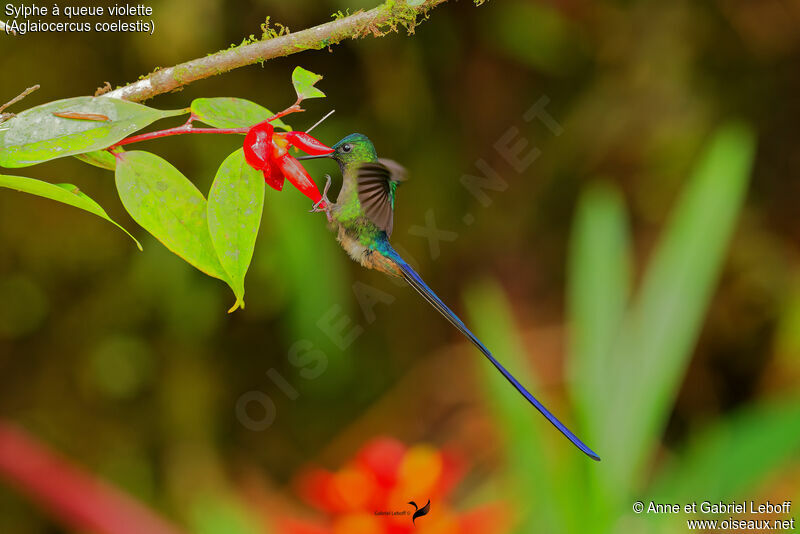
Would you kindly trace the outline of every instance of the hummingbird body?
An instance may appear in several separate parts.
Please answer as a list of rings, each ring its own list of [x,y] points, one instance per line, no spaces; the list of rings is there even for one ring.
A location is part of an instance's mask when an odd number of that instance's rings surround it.
[[[576,446],[595,461],[601,459],[552,414],[504,367],[464,324],[425,283],[412,267],[405,262],[389,243],[393,226],[393,213],[397,185],[405,179],[405,169],[394,161],[378,158],[373,145],[365,135],[355,133],[346,137],[333,146],[333,152],[322,156],[305,156],[297,159],[311,159],[317,157],[330,157],[338,162],[343,178],[342,186],[336,202],[332,203],[324,198],[329,221],[337,234],[337,240],[352,259],[367,268],[375,269],[393,276],[402,278],[476,346],[505,378],[543,415]],[[330,176],[324,192],[330,186]],[[316,204],[314,211],[319,211]]]
[[[380,237],[377,238],[356,236],[344,226],[339,224],[337,238],[340,244],[352,259],[367,268],[374,269],[396,277],[401,277],[402,275],[398,269],[396,263],[390,260],[388,256],[388,251],[385,247],[381,247]]]
[[[352,259],[367,268],[374,269],[401,278],[401,272],[390,258],[390,246],[388,240],[391,234],[394,201],[397,184],[405,179],[402,167],[391,160],[379,159],[370,140],[361,134],[352,134],[341,141],[333,148],[340,151],[345,146],[349,146],[350,150],[337,159],[343,178],[342,185],[336,202],[331,204],[329,215],[331,224],[337,232],[337,240]],[[375,213],[375,220],[369,217]]]

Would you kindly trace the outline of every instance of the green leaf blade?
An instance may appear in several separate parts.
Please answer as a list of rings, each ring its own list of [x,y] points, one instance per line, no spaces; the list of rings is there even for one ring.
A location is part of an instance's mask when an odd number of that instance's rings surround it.
[[[74,157],[79,160],[90,165],[100,168],[113,171],[116,169],[116,158],[109,151],[103,150],[89,152],[75,155]]]
[[[11,168],[25,167],[58,158],[99,150],[108,147],[160,119],[184,114],[185,110],[161,111],[139,104],[118,99],[105,97],[77,97],[52,102],[26,110],[0,125],[0,166]],[[59,117],[53,113],[81,113],[105,116],[110,120],[81,120]]]
[[[218,170],[209,194],[207,210],[208,214],[208,224],[211,240],[222,266],[229,276],[237,300],[230,312],[240,307],[244,309],[244,279],[252,259],[262,215],[264,203],[265,185],[262,173],[250,167],[245,160],[243,150],[239,149],[226,158]]]
[[[217,128],[248,128],[268,119],[274,115],[271,111],[264,107],[245,99],[230,97],[216,97],[212,98],[199,98],[192,101],[191,106],[191,111],[201,122]],[[291,127],[278,118],[270,122],[276,128],[280,128],[286,131],[291,131]]]
[[[326,94],[314,86],[314,85],[324,77],[297,66],[292,73],[292,82],[298,97],[300,101],[313,98],[324,98]]]
[[[609,451],[606,488],[630,488],[640,479],[646,466],[647,453],[652,450],[664,426],[701,328],[704,316],[720,274],[746,191],[755,149],[755,140],[750,128],[738,123],[731,123],[721,126],[709,141],[680,197],[643,277],[642,286],[626,320],[625,331],[617,348],[620,361],[613,396],[606,409],[615,415],[612,426],[605,431],[602,449]]]
[[[514,497],[523,496],[526,502],[537,502],[541,500],[558,501],[558,478],[552,475],[556,465],[548,455],[549,438],[554,438],[568,453],[576,458],[583,455],[556,432],[544,419],[489,362],[473,350],[493,419],[501,430],[507,463],[515,469],[510,475]],[[514,326],[515,322],[507,297],[497,283],[487,280],[468,288],[464,295],[466,309],[474,327],[474,332],[512,374],[551,409],[553,404],[540,396],[539,379],[528,363],[520,333]],[[567,515],[562,514],[556,506],[537,509],[537,514],[528,514],[520,518],[519,532],[564,532]],[[518,503],[521,510],[526,509],[521,499]],[[560,476],[568,478],[562,469]]]
[[[573,528],[572,532],[585,532],[593,528],[599,532],[611,527],[616,519],[608,510],[615,510],[620,488],[604,489],[597,483],[597,479],[603,480],[609,465],[603,439],[606,429],[614,426],[615,413],[605,408],[614,392],[621,363],[615,350],[623,324],[632,278],[630,242],[630,231],[621,194],[607,185],[595,184],[588,187],[580,197],[570,240],[567,293],[569,336],[569,355],[567,366],[569,391],[577,409],[581,428],[585,428],[587,442],[594,444],[604,461],[599,466],[590,466],[585,473],[586,480],[574,480],[575,487],[584,489],[588,497],[584,511],[581,515],[582,528]]]
[[[71,184],[53,184],[30,178],[17,176],[0,175],[0,186],[38,196],[66,204],[86,211],[104,219],[113,224],[128,235],[135,243],[140,250],[142,250],[141,244],[124,228],[109,217],[103,208],[92,199],[83,193],[75,186]]]
[[[631,284],[630,237],[623,203],[617,191],[607,186],[593,185],[584,192],[579,203],[570,244],[568,295],[570,348],[569,369],[571,394],[581,416],[581,424],[588,429],[587,438],[595,442],[607,426],[603,413],[598,413],[597,407],[603,405],[606,401],[617,370],[613,356],[613,349],[622,325]]]
[[[160,241],[171,251],[201,271],[230,284],[229,278],[219,261],[209,234],[207,219],[207,202],[198,189],[181,173],[167,161],[151,153],[140,151],[130,151],[119,154],[115,176],[117,190],[125,208],[136,222]]]
[[[796,398],[763,401],[744,408],[716,423],[693,439],[689,445],[661,471],[654,484],[652,492],[654,498],[665,499],[658,502],[724,501],[747,496],[778,470],[794,462],[800,449],[800,399]]]
[[[252,510],[237,500],[236,496],[223,493],[202,495],[195,499],[190,508],[190,514],[189,521],[193,532],[197,534],[254,534],[263,533],[264,531]]]

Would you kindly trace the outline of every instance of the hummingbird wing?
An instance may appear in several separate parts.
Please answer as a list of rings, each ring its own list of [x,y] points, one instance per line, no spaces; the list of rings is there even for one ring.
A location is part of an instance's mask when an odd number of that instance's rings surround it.
[[[402,166],[392,160],[381,159],[377,161],[364,163],[357,168],[357,182],[359,202],[367,218],[371,220],[377,227],[385,232],[387,237],[391,236],[393,225],[394,194],[397,184],[406,179],[406,171]]]
[[[380,163],[390,171],[390,180],[394,182],[403,182],[407,180],[407,170],[401,165],[395,161],[387,158],[378,158],[378,162]]]
[[[554,426],[577,447],[592,459],[599,461],[599,456],[586,445],[576,436],[522,385],[491,353],[482,343],[424,282],[421,278],[400,256],[386,241],[382,253],[396,263],[406,282],[412,287],[430,304],[478,348],[492,364],[514,387],[522,395]]]

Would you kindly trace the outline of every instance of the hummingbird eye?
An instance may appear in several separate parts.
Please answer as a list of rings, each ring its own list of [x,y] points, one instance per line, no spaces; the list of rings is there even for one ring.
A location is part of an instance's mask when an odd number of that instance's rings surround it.
[[[342,144],[342,152],[347,153],[351,152],[352,150],[352,145],[348,144],[344,144],[343,146]]]

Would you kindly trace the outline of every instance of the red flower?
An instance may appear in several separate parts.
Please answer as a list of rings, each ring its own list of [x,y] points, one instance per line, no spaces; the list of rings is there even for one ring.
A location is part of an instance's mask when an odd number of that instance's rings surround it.
[[[408,447],[393,439],[378,438],[364,446],[354,459],[336,472],[316,468],[308,470],[297,479],[296,486],[300,496],[323,515],[322,519],[315,521],[286,517],[278,519],[277,532],[281,534],[412,534],[500,534],[509,530],[509,518],[501,505],[489,505],[464,513],[455,512],[449,503],[450,492],[464,475],[464,465],[455,455],[424,445]],[[429,501],[429,512],[412,520],[415,511],[424,507]],[[410,504],[412,500],[418,508]]]
[[[296,158],[289,154],[289,147],[294,146],[311,155],[322,155],[332,153],[333,149],[325,145],[311,136],[303,132],[274,132],[274,128],[267,120],[251,127],[245,138],[243,146],[245,158],[249,165],[263,172],[266,183],[278,191],[282,190],[285,177],[303,193],[315,203],[322,201],[322,196],[316,185]],[[324,208],[326,203],[322,202],[319,207]]]

